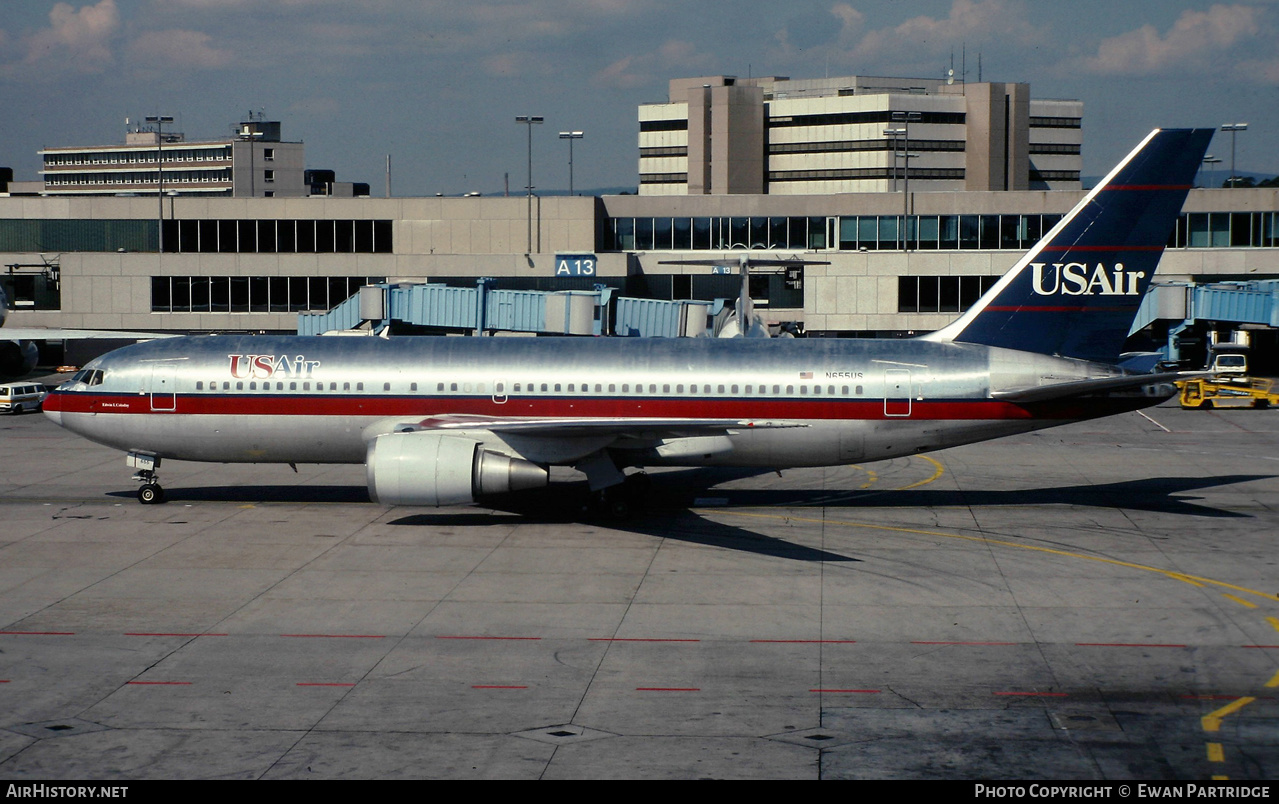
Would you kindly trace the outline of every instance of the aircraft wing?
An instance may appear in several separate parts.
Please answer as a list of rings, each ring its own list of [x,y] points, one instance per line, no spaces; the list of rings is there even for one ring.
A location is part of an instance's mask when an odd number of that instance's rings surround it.
[[[462,415],[441,415],[397,427],[398,432],[486,430],[490,432],[555,437],[573,437],[610,435],[649,438],[678,438],[722,434],[728,431],[805,427],[809,425],[795,421],[722,419],[590,417],[572,418],[509,418]]]
[[[1071,398],[1104,392],[1134,389],[1150,385],[1168,384],[1198,376],[1204,376],[1204,372],[1169,372],[1163,373],[1130,375],[1108,378],[1073,381],[1016,389],[993,390],[990,395],[992,399],[1017,403],[1028,403]]]

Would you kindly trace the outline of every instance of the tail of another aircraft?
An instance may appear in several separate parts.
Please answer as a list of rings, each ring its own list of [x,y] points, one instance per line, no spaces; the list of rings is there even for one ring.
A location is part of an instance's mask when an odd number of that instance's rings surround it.
[[[1214,129],[1155,130],[1136,148],[962,317],[926,339],[965,342],[1103,362],[1114,362],[1118,358],[1137,309],[1155,271],[1212,136]]]

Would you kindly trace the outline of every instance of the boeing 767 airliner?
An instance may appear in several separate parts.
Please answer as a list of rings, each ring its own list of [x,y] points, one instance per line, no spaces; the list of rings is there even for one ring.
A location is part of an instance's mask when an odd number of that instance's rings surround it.
[[[937,332],[912,340],[543,338],[339,338],[276,336],[199,336],[138,343],[96,359],[45,400],[44,413],[64,428],[126,452],[145,504],[164,500],[156,472],[162,461],[365,463],[370,496],[384,504],[434,506],[472,503],[479,497],[546,485],[550,466],[573,466],[585,474],[598,501],[621,512],[628,504],[620,490],[629,467],[717,465],[778,468],[833,465],[894,458],[1144,408],[1167,397],[1152,389],[1178,375],[1129,373],[1116,365],[1136,310],[1147,289],[1211,136],[1212,129],[1153,131],[957,321]]]

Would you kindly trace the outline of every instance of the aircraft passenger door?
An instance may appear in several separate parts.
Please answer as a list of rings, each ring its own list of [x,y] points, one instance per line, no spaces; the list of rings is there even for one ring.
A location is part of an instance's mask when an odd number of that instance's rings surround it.
[[[150,391],[151,411],[174,411],[176,407],[176,368],[171,365],[157,365],[152,367]]]
[[[493,389],[492,400],[497,405],[505,404],[508,400],[508,383],[502,380],[494,381]]]
[[[885,374],[884,401],[884,413],[886,417],[908,417],[911,413],[912,392],[911,373],[908,369],[886,369]]]

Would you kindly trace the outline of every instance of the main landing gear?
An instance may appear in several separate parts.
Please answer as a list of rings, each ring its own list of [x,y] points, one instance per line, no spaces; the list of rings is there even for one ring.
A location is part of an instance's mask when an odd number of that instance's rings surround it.
[[[165,502],[165,494],[155,470],[159,468],[162,459],[157,456],[131,452],[126,455],[126,465],[138,469],[131,479],[144,484],[138,489],[137,496],[140,504],[160,504]]]
[[[594,516],[600,516],[619,521],[629,519],[638,511],[643,510],[646,496],[652,482],[646,473],[640,472],[626,477],[625,482],[591,492],[586,508],[586,514]]]

